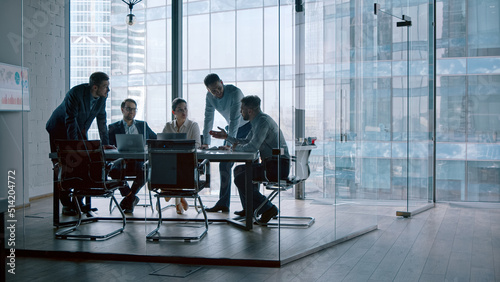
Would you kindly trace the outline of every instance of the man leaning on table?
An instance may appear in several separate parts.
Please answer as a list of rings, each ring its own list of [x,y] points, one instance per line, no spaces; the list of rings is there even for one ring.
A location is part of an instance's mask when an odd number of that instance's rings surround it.
[[[55,140],[61,139],[68,140],[88,140],[87,133],[93,121],[97,118],[97,122],[101,143],[107,148],[109,144],[105,106],[109,90],[109,77],[106,73],[100,72],[93,72],[89,78],[89,82],[75,86],[68,91],[63,101],[53,112],[46,124],[46,129],[49,134],[50,146],[51,152],[56,152],[56,147]],[[60,191],[60,200],[63,207],[63,215],[77,215],[75,203],[73,203],[69,195],[70,191]],[[81,205],[84,212],[91,207]]]
[[[137,111],[137,104],[135,100],[128,98],[121,103],[121,111],[123,115],[123,119],[109,125],[109,139],[111,145],[116,145],[116,134],[139,134],[143,135],[145,139],[157,139],[157,136],[151,129],[145,121],[137,120],[135,118]],[[120,204],[125,213],[133,213],[135,207],[139,201],[137,194],[146,181],[144,176],[145,174],[143,161],[127,160],[126,165],[126,175],[134,175],[135,177],[131,188],[128,187],[120,188],[120,192],[123,198]],[[112,166],[109,175],[113,178],[119,178],[120,171],[122,170],[121,163],[117,163],[116,165]]]
[[[254,176],[254,180],[264,180],[266,176],[268,180],[274,182],[278,180],[278,171],[280,175],[279,179],[287,179],[290,167],[290,157],[286,143],[282,132],[274,120],[268,115],[262,112],[260,106],[261,99],[257,96],[247,96],[241,99],[241,107],[240,111],[243,119],[251,123],[251,132],[244,138],[234,138],[229,135],[221,127],[219,131],[210,131],[211,136],[220,139],[225,139],[233,144],[232,151],[254,152],[259,151],[260,153],[261,163],[253,163]],[[264,206],[259,210],[263,213],[258,221],[265,223],[278,214],[278,209],[265,196],[260,193],[258,184],[253,184],[253,208],[252,212],[265,201]],[[240,165],[234,168],[234,180],[239,192],[242,205],[244,209],[236,214],[243,216],[248,212],[245,199],[245,165]],[[272,151],[277,148],[281,148],[283,152],[279,159],[279,166],[278,163],[278,157],[272,155]],[[265,168],[266,174],[264,175],[264,169]]]
[[[243,93],[238,87],[230,84],[224,84],[217,74],[213,73],[205,76],[204,83],[207,89],[204,123],[203,136],[202,144],[201,148],[204,149],[208,148],[211,142],[211,138],[208,132],[213,128],[214,122],[214,114],[216,110],[222,115],[228,124],[228,130],[227,134],[232,137],[243,138],[247,135],[251,128],[250,122],[243,120],[239,112]],[[234,163],[232,162],[222,162],[219,164],[220,178],[220,190],[218,202],[211,208],[206,209],[207,212],[229,212],[230,200],[231,176],[231,169]]]

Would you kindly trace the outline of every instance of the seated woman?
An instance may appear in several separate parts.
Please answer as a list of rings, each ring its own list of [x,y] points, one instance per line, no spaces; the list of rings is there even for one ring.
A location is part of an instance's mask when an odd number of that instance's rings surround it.
[[[199,148],[201,145],[201,140],[200,131],[199,127],[197,123],[188,119],[188,112],[187,103],[184,99],[180,98],[175,98],[172,102],[172,112],[175,117],[175,120],[167,122],[162,132],[165,133],[187,133],[187,139],[194,139],[196,148]],[[176,198],[176,209],[178,214],[183,214],[184,211],[188,209],[188,204],[184,198]],[[167,201],[169,200],[167,197]]]

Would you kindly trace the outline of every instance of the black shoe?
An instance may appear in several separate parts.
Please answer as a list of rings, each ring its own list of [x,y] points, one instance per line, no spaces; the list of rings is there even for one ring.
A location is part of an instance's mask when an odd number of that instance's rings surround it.
[[[220,212],[218,211],[225,212],[229,212],[229,208],[224,206],[216,206],[218,205],[215,206],[211,208],[205,209],[205,211],[210,212]]]
[[[81,211],[84,213],[89,213],[94,212],[98,210],[97,208],[93,208],[89,205],[81,205]]]
[[[126,197],[121,201],[120,205],[124,212],[125,213],[133,213],[135,207],[138,203],[141,200],[136,196],[134,196],[133,201],[131,204],[130,202],[132,198],[130,197]]]
[[[77,210],[76,210],[72,208],[67,206],[63,206],[62,210],[62,214],[66,216],[76,216],[77,214]]]
[[[262,214],[259,220],[260,223],[267,223],[274,217],[278,215],[278,210],[276,206],[274,204],[273,206]]]
[[[242,216],[246,216],[246,211],[244,210],[240,210],[242,211],[238,211],[234,212],[235,215]]]

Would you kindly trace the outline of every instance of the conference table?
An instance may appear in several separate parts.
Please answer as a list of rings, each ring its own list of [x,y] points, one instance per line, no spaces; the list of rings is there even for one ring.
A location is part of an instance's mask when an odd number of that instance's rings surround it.
[[[199,149],[197,151],[197,156],[199,160],[207,159],[211,162],[244,162],[246,171],[245,174],[245,180],[246,204],[247,210],[253,210],[253,186],[252,181],[253,169],[252,165],[259,157],[259,152],[236,152],[227,150]],[[120,152],[116,149],[106,149],[104,152],[104,156],[106,160],[114,160],[121,158],[131,160],[147,160],[148,156],[147,152]],[[239,220],[242,217],[236,218],[229,218],[221,220],[245,230],[253,230],[253,212],[246,212],[244,223]],[[54,172],[53,199],[53,222],[54,226],[60,226],[62,225],[59,219],[59,191],[57,181],[57,176]],[[49,154],[50,159],[57,159],[57,153],[54,152]],[[220,222],[220,219],[209,219],[210,222]],[[114,218],[104,217],[102,219],[110,220]],[[91,220],[98,220],[99,218],[88,219]],[[64,225],[69,224],[66,221]],[[137,218],[143,220],[145,218]],[[132,218],[127,218],[128,220]]]

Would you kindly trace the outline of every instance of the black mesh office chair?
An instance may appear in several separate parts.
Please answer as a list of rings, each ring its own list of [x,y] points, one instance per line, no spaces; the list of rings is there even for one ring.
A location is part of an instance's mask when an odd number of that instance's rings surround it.
[[[205,186],[206,182],[200,179],[200,172],[208,160],[198,162],[194,140],[147,140],[148,146],[147,179],[148,188],[154,192],[157,199],[158,223],[157,227],[145,237],[149,240],[158,240],[162,239],[171,240],[195,241],[200,240],[207,234],[208,228],[208,220],[206,212],[201,200],[199,193]],[[203,232],[196,236],[162,236],[159,231],[163,220],[162,217],[161,198],[192,198],[199,201],[204,218],[204,224],[205,228]],[[183,221],[196,221],[196,219],[183,219]]]
[[[55,233],[56,238],[60,239],[75,238],[79,239],[102,240],[108,239],[124,231],[126,223],[125,215],[114,196],[114,191],[125,184],[123,180],[108,180],[107,173],[107,169],[101,145],[99,140],[86,141],[80,140],[56,140],[59,171],[58,178],[60,189],[69,191],[78,212],[78,219],[75,225],[69,228],[59,231]],[[122,227],[103,235],[79,234],[70,234],[78,229],[82,222],[82,216],[81,207],[78,200],[83,197],[110,197],[118,207],[122,217]]]

